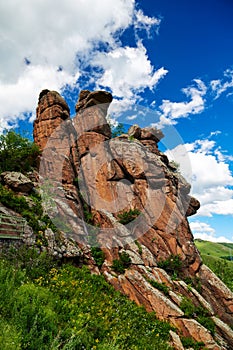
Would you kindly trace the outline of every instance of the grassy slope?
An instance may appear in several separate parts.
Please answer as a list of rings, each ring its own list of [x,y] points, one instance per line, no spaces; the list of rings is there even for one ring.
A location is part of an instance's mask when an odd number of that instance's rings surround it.
[[[37,349],[46,350],[82,350],[117,350],[124,349],[139,350],[143,349],[152,350],[170,350],[168,343],[170,326],[166,323],[157,320],[154,313],[147,313],[144,308],[139,307],[118,292],[104,280],[103,276],[91,275],[87,268],[78,268],[71,265],[58,266],[44,254],[38,257],[36,253],[28,250],[16,253],[0,259],[0,350],[17,350],[22,349],[33,350]]]
[[[221,257],[230,256],[233,252],[233,244],[227,243],[217,243],[205,241],[197,240],[196,239],[195,243],[201,254],[203,261],[233,292],[233,261],[229,261]]]
[[[233,256],[233,243],[218,243],[206,241],[199,240],[195,240],[195,243],[200,252],[205,255],[209,255],[216,258],[220,258],[224,256],[228,256],[232,254]]]

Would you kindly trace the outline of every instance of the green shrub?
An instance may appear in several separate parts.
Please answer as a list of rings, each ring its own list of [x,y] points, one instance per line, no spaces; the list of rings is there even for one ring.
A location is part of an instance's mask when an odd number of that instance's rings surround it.
[[[200,278],[199,280],[199,278],[195,276],[196,277],[190,278],[192,277],[186,277],[184,278],[184,282],[187,284],[188,288],[192,287],[196,289],[200,294],[202,289]]]
[[[138,250],[138,252],[141,256],[142,254],[142,247],[140,243],[136,240],[135,241],[136,246],[137,244]]]
[[[121,214],[118,215],[119,221],[120,223],[125,225],[137,218],[137,216],[141,215],[140,214],[140,211],[137,209],[131,209],[128,211],[126,211]]]
[[[113,260],[112,269],[116,272],[122,274],[124,273],[126,269],[130,266],[131,262],[131,259],[128,253],[124,252],[120,253],[119,254],[119,259],[115,259]]]
[[[122,123],[118,123],[117,127],[116,125],[115,127],[110,124],[110,125],[112,132],[112,138],[114,138],[121,135],[125,133],[124,126]]]
[[[43,210],[40,195],[32,194],[28,197],[32,200],[29,204],[24,196],[17,195],[11,190],[6,188],[0,183],[0,203],[20,214],[24,218],[25,218],[27,222],[32,228],[35,234],[39,236],[39,232],[44,231],[47,227],[51,228],[54,232],[58,231],[56,226],[54,225],[52,221],[47,215],[43,216]],[[43,222],[44,226],[40,224]],[[38,238],[42,238],[41,236]]]
[[[169,294],[169,290],[168,286],[164,283],[160,283],[157,281],[153,280],[149,280],[149,283],[155,288],[159,290],[164,293],[164,294],[168,296]]]
[[[177,274],[178,276],[181,271],[182,267],[182,261],[180,255],[176,255],[172,254],[167,258],[169,259],[158,261],[157,264],[158,267],[163,269],[167,272],[176,276]]]
[[[193,318],[197,310],[197,309],[193,303],[192,300],[186,297],[183,297],[180,305],[181,310],[184,312],[185,316],[189,318]]]
[[[214,321],[208,316],[200,315],[197,317],[197,321],[207,329],[209,330],[212,335],[216,334],[215,333],[215,331],[216,327]]]
[[[184,348],[188,348],[196,350],[202,350],[204,349],[204,345],[206,345],[202,342],[195,342],[192,338],[188,337],[181,337],[181,341],[184,347]]]
[[[0,172],[7,171],[19,171],[24,173],[30,171],[31,169],[36,167],[37,163],[37,158],[40,153],[38,146],[27,138],[22,136],[14,131],[8,131],[0,135]]]
[[[100,268],[101,268],[103,264],[105,259],[105,255],[103,251],[98,247],[91,247],[91,252],[93,257],[95,261],[97,266]]]
[[[181,309],[184,313],[186,317],[190,318],[194,318],[202,325],[207,329],[209,330],[212,335],[214,335],[215,331],[215,324],[213,320],[211,318],[208,311],[203,307],[201,306],[196,307],[189,298],[183,297],[180,306]]]

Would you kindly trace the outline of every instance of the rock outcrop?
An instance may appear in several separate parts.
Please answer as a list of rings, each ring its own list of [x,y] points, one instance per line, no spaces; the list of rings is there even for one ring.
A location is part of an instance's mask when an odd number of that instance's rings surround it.
[[[69,109],[63,98],[56,92],[43,90],[40,96],[34,128],[34,140],[42,151],[39,173],[42,196],[46,212],[67,238],[76,241],[79,255],[83,253],[88,264],[96,273],[102,273],[113,286],[140,305],[144,305],[148,311],[155,311],[158,318],[168,321],[176,327],[176,332],[170,332],[174,349],[183,349],[179,336],[191,337],[196,341],[204,342],[206,349],[233,349],[233,333],[231,328],[233,312],[233,295],[227,288],[202,262],[186,217],[195,214],[200,205],[198,201],[189,195],[190,186],[158,148],[158,143],[164,134],[155,128],[141,128],[134,124],[127,134],[111,139],[111,130],[106,120],[108,107],[112,100],[111,94],[102,91],[92,92],[85,90],[81,92],[76,108],[77,114],[72,121],[69,116]],[[195,314],[187,316],[182,306],[184,298],[190,300],[197,309],[205,310],[204,314],[215,324],[216,333],[210,332]],[[105,260],[102,267],[98,269],[90,250],[91,245],[99,246],[105,254]],[[116,261],[121,265],[122,271],[115,269]],[[128,257],[127,265],[121,257]]]
[[[1,178],[1,182],[13,190],[17,192],[28,193],[32,190],[33,186],[33,184],[31,180],[26,176],[19,172],[15,172],[5,171],[7,172],[2,172],[0,176]]]

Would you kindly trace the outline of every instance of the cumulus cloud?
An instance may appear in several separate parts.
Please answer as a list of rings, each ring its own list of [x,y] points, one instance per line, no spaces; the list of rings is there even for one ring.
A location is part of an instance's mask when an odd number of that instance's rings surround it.
[[[122,75],[115,83],[111,81],[111,75],[115,77],[119,72],[120,61],[127,66],[128,72],[124,82],[130,81],[125,86],[126,103],[129,97],[132,104],[133,84],[136,83],[135,90],[140,91],[147,87],[152,88],[165,72],[161,70],[155,72],[142,44],[138,44],[137,47],[122,47],[121,34],[128,28],[150,32],[152,28],[158,28],[160,20],[145,15],[142,10],[136,9],[135,0],[96,0],[94,4],[92,0],[80,1],[64,0],[57,0],[55,7],[53,1],[35,0],[10,0],[5,3],[0,3],[0,110],[2,128],[15,123],[29,111],[35,111],[37,96],[42,88],[54,89],[61,92],[65,85],[77,87],[82,76],[87,73],[88,69],[92,71],[94,77],[99,78],[99,82],[105,85],[121,98],[124,94],[123,90]],[[146,66],[137,73],[136,69],[140,63]],[[112,57],[113,65],[108,62]],[[134,66],[132,59],[137,59]]]
[[[201,239],[206,241],[217,242],[223,242],[232,243],[232,241],[223,236],[217,237],[215,235],[216,233],[214,228],[213,228],[208,224],[204,222],[196,221],[194,221],[189,224],[194,235],[194,238],[197,239]]]
[[[179,163],[181,172],[188,180],[192,185],[192,195],[200,201],[201,207],[198,211],[197,216],[211,216],[215,214],[226,215],[233,214],[233,177],[227,160],[220,148],[216,146],[216,142],[209,139],[202,140],[197,140],[192,143],[188,143],[184,145],[179,145],[172,150],[166,153]],[[191,166],[191,173],[190,171],[190,167],[187,167],[187,158],[189,159]],[[216,155],[216,148],[218,149],[218,153]]]
[[[31,66],[29,64],[15,83],[5,84],[0,83],[0,101],[4,101],[0,106],[0,133],[5,129],[9,127],[9,121],[15,128],[19,120],[25,119],[25,115],[30,113],[35,114],[35,108],[37,101],[39,91],[46,87],[52,90],[60,90],[66,84],[73,85],[76,81],[78,77],[78,74],[72,75],[64,71],[59,71],[50,66],[45,67],[38,65]]]
[[[139,93],[148,88],[153,89],[159,81],[162,78],[168,73],[163,67],[155,71],[147,55],[146,49],[140,41],[136,47],[119,47],[111,51],[98,53],[93,63],[102,68],[103,72],[102,76],[97,81],[97,85],[104,88],[109,87],[114,95],[121,98],[133,99]]]
[[[181,118],[185,118],[192,114],[196,114],[200,113],[204,110],[204,106],[205,102],[204,97],[207,91],[206,85],[199,79],[194,80],[195,85],[182,89],[183,93],[191,100],[183,102],[172,102],[169,100],[163,100],[159,108],[161,112],[160,120],[158,124],[158,127],[162,128],[163,126],[168,125],[173,125],[177,124],[177,119]]]

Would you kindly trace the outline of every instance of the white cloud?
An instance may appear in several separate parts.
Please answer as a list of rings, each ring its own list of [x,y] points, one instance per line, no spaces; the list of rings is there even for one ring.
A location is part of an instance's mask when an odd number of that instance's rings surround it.
[[[160,79],[164,77],[167,73],[167,69],[161,68],[156,71],[155,72],[149,59],[145,48],[142,43],[138,42],[137,47],[119,47],[106,53],[102,52],[97,55],[93,63],[102,68],[104,72],[102,76],[98,79],[97,84],[102,87],[109,87],[112,91],[114,96],[121,97],[132,98],[134,94],[143,91],[146,87],[153,89]]]
[[[154,17],[146,16],[141,9],[136,9],[135,0],[96,0],[94,4],[92,0],[66,0],[57,0],[55,6],[53,0],[20,0],[10,0],[5,3],[0,3],[0,66],[4,67],[0,71],[0,115],[1,129],[12,123],[16,125],[18,120],[25,117],[25,113],[35,112],[37,96],[42,88],[54,89],[61,92],[64,86],[78,86],[78,78],[89,74],[88,69],[93,71],[89,79],[92,84],[98,79],[98,84],[111,90],[118,99],[111,107],[116,113],[126,109],[140,99],[139,93],[146,88],[152,89],[167,72],[165,69],[161,68],[155,71],[147,55],[146,50],[137,34],[144,30],[149,35],[152,29],[157,30],[161,20]],[[120,40],[122,32],[128,28],[134,29],[137,42],[136,47],[123,47]]]
[[[149,17],[143,14],[142,10],[141,9],[137,11],[135,11],[135,17],[134,26],[136,30],[139,29],[139,30],[143,29],[146,30],[148,37],[150,34],[150,32],[152,28],[155,28],[156,33],[158,30],[159,24],[160,26],[161,21],[159,18],[151,17]]]
[[[210,83],[211,88],[215,95],[215,99],[219,98],[224,92],[231,88],[233,88],[233,70],[231,69],[227,69],[224,73],[224,79],[220,80],[221,79],[213,80]],[[227,95],[229,96],[232,94],[230,93]],[[225,80],[227,81],[224,81]]]
[[[205,102],[204,97],[207,91],[206,85],[199,79],[195,79],[196,86],[192,86],[182,89],[183,93],[188,97],[190,97],[190,101],[180,102],[172,102],[168,100],[163,100],[160,106],[161,114],[159,124],[158,122],[158,127],[162,128],[165,125],[173,125],[177,124],[177,119],[181,118],[185,118],[192,114],[196,114],[200,113],[204,110],[204,106]]]
[[[38,96],[38,92],[45,87],[54,90],[59,90],[66,84],[73,85],[76,81],[79,75],[71,75],[63,70],[59,72],[52,67],[43,67],[39,65],[35,66],[26,66],[24,71],[15,83],[7,84],[0,83],[0,100],[5,102],[0,104],[0,132],[7,128],[10,123],[17,127],[18,120],[25,119],[25,113],[35,112],[35,108]]]
[[[135,115],[130,115],[132,116],[128,116],[126,119],[130,121],[134,120],[139,116]]]
[[[42,88],[50,88],[61,91],[64,85],[73,85],[84,72],[83,69],[91,65],[94,75],[100,72],[93,61],[98,58],[98,64],[105,70],[99,78],[99,82],[109,88],[114,89],[114,93],[119,97],[126,96],[125,104],[130,95],[130,103],[135,103],[132,97],[134,89],[138,92],[147,87],[152,88],[166,72],[162,68],[156,72],[146,54],[146,50],[141,43],[136,47],[129,47],[121,48],[120,36],[123,31],[130,27],[136,30],[142,29],[149,33],[152,28],[158,28],[160,20],[145,15],[140,9],[136,9],[135,0],[96,0],[93,5],[93,0],[66,0],[57,0],[55,6],[52,0],[10,0],[0,4],[0,104],[1,127],[5,127],[10,123],[17,123],[17,119],[22,118],[25,112],[35,111],[37,96]],[[124,71],[128,73],[122,83],[123,75],[120,76],[116,83],[111,80],[111,75],[115,77],[119,72],[119,65],[122,61],[125,66]],[[110,64],[109,59],[113,59],[113,65]],[[96,54],[102,51],[102,56]]]
[[[0,19],[1,63],[4,67],[0,74],[1,80],[9,82],[9,79],[16,81],[19,77],[23,68],[24,58],[27,57],[33,65],[42,64],[55,66],[57,67],[62,66],[71,73],[75,68],[75,55],[80,52],[83,53],[91,47],[93,43],[98,41],[105,42],[114,43],[113,34],[118,30],[128,27],[132,20],[134,5],[134,0],[96,0],[94,6],[91,0],[82,1],[64,0],[57,0],[55,6],[53,0],[36,0],[32,1],[28,0],[10,0],[5,3],[0,3]]]
[[[214,228],[213,228],[208,224],[204,222],[196,221],[194,221],[189,224],[194,235],[194,238],[197,239],[201,239],[206,241],[217,242],[221,242],[233,243],[233,241],[231,241],[225,237],[224,236],[216,237],[215,236],[216,233]]]
[[[216,146],[216,142],[212,140],[207,139],[203,140],[197,140],[193,143],[183,145],[179,145],[172,150],[166,153],[180,164],[180,169],[185,178],[192,184],[192,195],[200,201],[201,206],[196,215],[197,216],[212,216],[213,214],[226,215],[233,215],[233,177],[229,167],[228,160],[222,153],[220,149]],[[191,164],[191,173],[190,170],[189,164],[187,161],[187,157]],[[218,149],[218,153],[216,155],[216,148]]]

